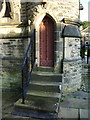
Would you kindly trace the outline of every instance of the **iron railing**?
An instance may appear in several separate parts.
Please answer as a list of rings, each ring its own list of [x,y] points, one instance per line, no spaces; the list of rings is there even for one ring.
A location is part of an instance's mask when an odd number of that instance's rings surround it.
[[[30,80],[32,72],[33,67],[35,62],[35,28],[31,34],[30,42],[26,51],[22,64],[21,68],[22,74],[22,104],[25,104],[25,100],[26,94],[27,93]]]

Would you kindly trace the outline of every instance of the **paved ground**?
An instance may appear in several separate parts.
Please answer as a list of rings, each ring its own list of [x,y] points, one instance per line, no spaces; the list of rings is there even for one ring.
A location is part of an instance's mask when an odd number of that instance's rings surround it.
[[[88,109],[90,109],[89,105],[90,93],[90,60],[88,65],[87,66],[86,60],[84,61],[83,62],[83,70],[82,81],[83,81],[81,89],[76,92],[70,94],[66,96],[63,96],[61,103],[60,111],[58,116],[60,117],[57,119],[64,120],[62,119],[66,120],[70,120],[68,119],[73,120],[73,119],[78,120],[90,120],[89,116],[90,110]],[[16,118],[16,120],[23,120],[21,119],[30,120],[40,120],[38,119],[31,118],[18,116],[11,115],[11,111],[13,110],[14,102],[17,101],[18,98],[20,97],[16,95],[14,93],[10,94],[9,93],[8,91],[8,95],[6,96],[7,95],[3,95],[3,97],[6,99],[3,99],[3,118],[5,118],[5,120],[7,120],[6,118],[13,120],[13,118]],[[9,97],[7,97],[7,96],[9,95]],[[11,95],[13,94],[14,96]],[[17,98],[15,97],[17,96]]]

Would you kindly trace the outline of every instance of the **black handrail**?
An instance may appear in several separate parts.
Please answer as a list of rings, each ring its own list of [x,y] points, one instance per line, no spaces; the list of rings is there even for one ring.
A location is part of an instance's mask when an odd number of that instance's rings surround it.
[[[22,71],[25,65],[26,59],[27,61],[28,53],[29,51],[31,46],[32,40],[33,39],[31,39],[29,44],[25,55],[23,60],[21,69]]]
[[[25,100],[26,94],[28,90],[28,87],[30,79],[32,73],[33,65],[34,67],[35,57],[35,29],[34,29],[31,35],[30,42],[26,51],[22,64],[21,68],[22,74],[22,104],[25,104]]]

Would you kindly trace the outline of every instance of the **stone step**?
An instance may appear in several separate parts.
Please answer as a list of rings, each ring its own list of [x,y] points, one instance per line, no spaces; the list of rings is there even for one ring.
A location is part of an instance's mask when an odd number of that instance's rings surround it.
[[[15,108],[20,109],[26,110],[24,109],[29,110],[36,111],[40,112],[38,111],[46,112],[57,113],[58,111],[58,103],[54,104],[50,103],[52,102],[45,101],[47,102],[43,101],[31,101],[25,100],[25,104],[22,104],[22,100],[20,98],[15,104]]]
[[[48,119],[53,120],[58,118],[58,113],[42,112],[43,111],[39,112],[41,111],[37,112],[39,111],[25,110],[27,109],[14,108],[12,112],[13,115],[21,116],[25,117],[29,117],[36,120],[36,119],[39,120],[40,119],[47,120],[45,119],[50,120]]]
[[[52,67],[34,67],[34,71],[39,71],[44,72],[48,71],[46,72],[53,72],[54,70],[54,68]]]
[[[30,84],[42,85],[49,86],[55,86],[62,85],[62,82],[53,82],[41,81],[36,81],[32,80],[31,79]]]
[[[60,92],[61,88],[60,90],[61,86],[60,88],[59,84],[47,84],[49,83],[45,84],[37,83],[38,84],[34,83],[30,83],[29,85],[29,89],[30,91],[33,90],[38,91],[51,92],[55,92],[53,93],[57,92],[55,93],[60,93]]]
[[[57,74],[52,72],[33,72],[31,78],[32,81],[40,81],[53,82],[62,82],[62,75],[61,74]]]
[[[48,92],[38,91],[28,91],[26,95],[26,100],[37,101],[49,101],[55,103],[59,102],[60,97],[61,99],[61,94],[59,93]]]
[[[57,74],[53,72],[53,68],[40,67],[38,68],[36,69],[38,70],[34,70],[32,73],[31,79],[29,85],[28,92],[26,93],[25,104],[22,104],[22,100],[20,98],[15,104],[15,109],[14,114],[18,114],[23,115],[24,113],[24,116],[28,116],[38,118],[44,118],[46,119],[48,115],[48,118],[54,118],[56,117],[57,119],[59,105],[60,105],[61,92],[62,80],[62,76],[61,74]],[[33,68],[35,69],[37,68]]]

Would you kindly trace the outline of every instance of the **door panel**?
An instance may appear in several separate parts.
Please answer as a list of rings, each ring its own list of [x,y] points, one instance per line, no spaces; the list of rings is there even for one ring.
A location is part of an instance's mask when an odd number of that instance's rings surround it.
[[[43,20],[40,25],[40,66],[44,66],[53,67],[54,63],[54,24],[52,20],[51,18],[50,20],[50,18],[46,16]]]

